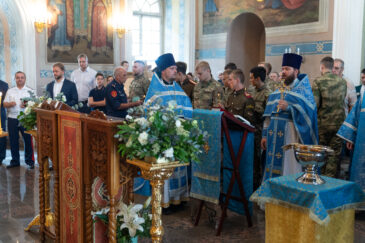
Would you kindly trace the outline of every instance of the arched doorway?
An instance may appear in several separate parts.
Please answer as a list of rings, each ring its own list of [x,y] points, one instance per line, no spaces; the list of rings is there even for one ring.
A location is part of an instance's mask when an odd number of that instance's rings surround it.
[[[232,62],[236,64],[238,68],[242,69],[244,73],[245,77],[245,86],[248,87],[249,83],[249,72],[252,67],[257,66],[258,63],[265,60],[265,51],[266,37],[265,28],[263,23],[261,19],[256,15],[252,13],[242,13],[233,20],[229,28],[226,45],[226,63]]]

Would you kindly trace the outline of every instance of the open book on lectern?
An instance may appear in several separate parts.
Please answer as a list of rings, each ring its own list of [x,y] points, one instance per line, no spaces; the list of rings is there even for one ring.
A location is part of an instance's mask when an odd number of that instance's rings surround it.
[[[253,126],[250,122],[241,116],[239,115],[233,115],[233,116],[242,122],[248,125]]]

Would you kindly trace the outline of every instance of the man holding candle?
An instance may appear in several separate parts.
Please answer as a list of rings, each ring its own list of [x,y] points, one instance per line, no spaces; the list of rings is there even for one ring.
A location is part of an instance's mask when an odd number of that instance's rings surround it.
[[[0,79],[0,83],[1,101],[1,125],[2,131],[6,131],[6,111],[3,105],[3,102],[6,94],[8,90],[8,84],[5,82],[1,80]],[[6,156],[6,145],[7,141],[6,136],[0,138],[0,165],[2,165],[2,163]]]
[[[25,154],[25,163],[29,166],[30,170],[34,168],[34,158],[32,144],[31,139],[31,135],[25,133],[24,127],[19,124],[19,120],[17,118],[21,111],[23,111],[25,107],[24,103],[20,100],[23,98],[30,97],[30,93],[33,90],[25,86],[26,76],[24,72],[18,71],[15,75],[16,86],[8,90],[4,100],[4,107],[8,109],[8,128],[12,159],[10,163],[7,167],[8,168],[18,167],[20,165],[19,144],[19,130],[22,135],[24,140]]]
[[[264,180],[269,178],[297,173],[301,171],[301,166],[296,162],[293,150],[283,151],[282,146],[291,143],[314,144],[318,144],[317,113],[317,109],[315,101],[307,74],[299,74],[300,64],[301,66],[302,56],[292,53],[286,53],[283,55],[282,70],[282,76],[285,80],[283,85],[269,96],[268,101],[263,116],[264,116],[263,133],[261,143],[262,150],[266,150],[266,164],[264,172]]]

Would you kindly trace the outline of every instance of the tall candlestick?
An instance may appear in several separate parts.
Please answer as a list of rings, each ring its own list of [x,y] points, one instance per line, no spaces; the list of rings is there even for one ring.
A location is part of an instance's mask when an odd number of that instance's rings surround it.
[[[3,132],[1,122],[1,111],[0,113],[0,134],[4,133]],[[0,107],[1,109],[2,96],[2,92],[0,92]]]

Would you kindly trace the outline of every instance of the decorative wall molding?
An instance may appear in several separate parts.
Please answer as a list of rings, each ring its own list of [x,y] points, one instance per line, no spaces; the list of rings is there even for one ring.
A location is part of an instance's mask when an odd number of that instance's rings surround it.
[[[42,69],[44,70],[40,70],[39,74],[41,78],[49,78],[53,79],[53,71],[51,70]],[[113,76],[113,71],[111,70],[106,70],[102,71],[96,71],[101,73],[105,76],[103,77],[112,76]],[[73,70],[66,70],[65,73],[65,78],[70,79],[71,74]]]
[[[298,43],[294,43],[272,44],[267,44],[266,49],[265,56],[282,56],[286,49],[290,48],[293,52],[300,48],[300,55],[322,55],[326,54],[331,55],[332,51],[332,40],[326,41],[308,42]],[[201,60],[204,59],[221,59],[225,58],[226,54],[226,48],[207,48],[205,49],[197,49],[195,54],[197,59]]]
[[[300,55],[320,55],[327,54],[331,55],[332,51],[332,42],[333,41],[330,40],[326,41],[309,42],[299,43],[294,43],[272,44],[268,44],[266,45],[266,49],[265,56],[281,56],[285,53],[285,49],[289,49],[289,48],[293,51],[291,52],[296,52],[299,47],[300,51]]]

